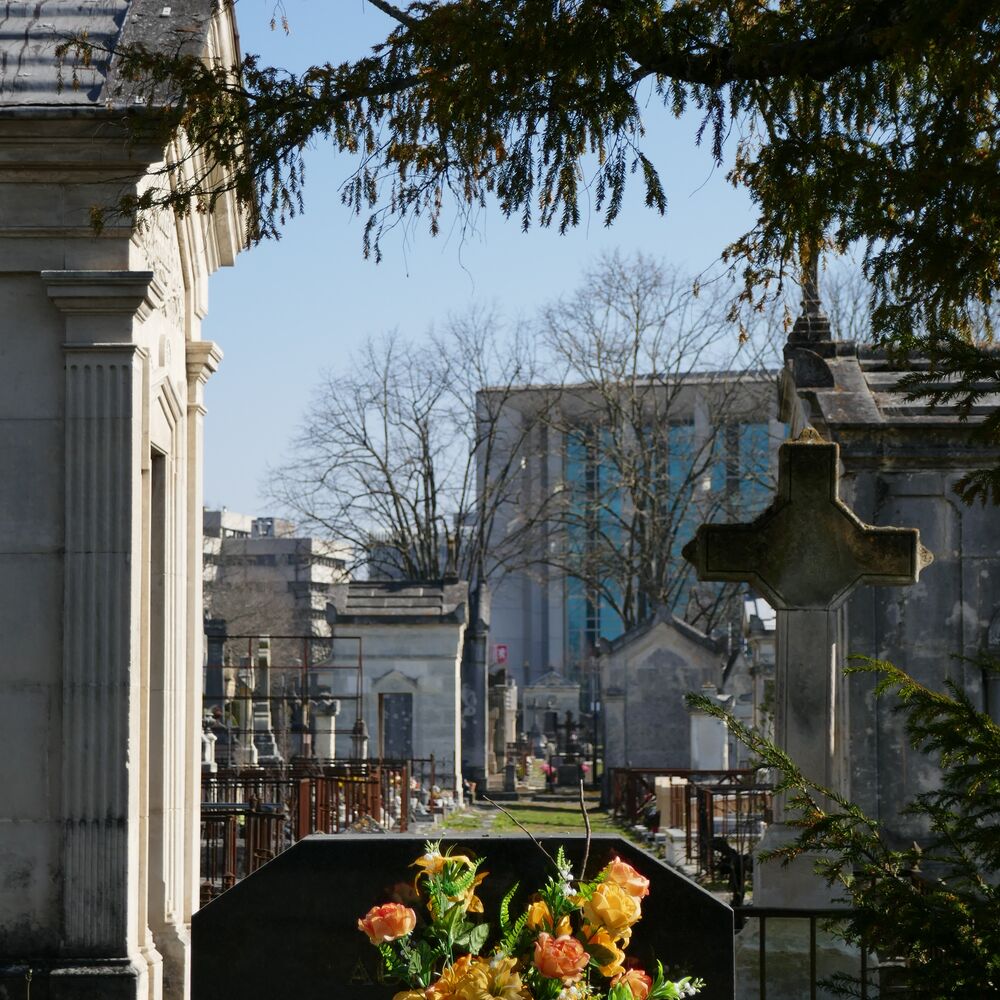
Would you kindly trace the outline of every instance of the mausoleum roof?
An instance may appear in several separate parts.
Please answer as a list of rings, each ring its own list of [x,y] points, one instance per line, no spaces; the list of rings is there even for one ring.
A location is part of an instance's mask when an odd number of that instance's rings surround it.
[[[530,684],[524,687],[525,692],[540,688],[579,688],[579,684],[571,680],[563,674],[553,669],[551,669],[542,674]]]
[[[218,0],[33,0],[7,0],[0,15],[0,111],[126,106],[129,101],[113,92],[113,61],[108,55],[96,56],[87,67],[69,53],[60,61],[55,52],[60,43],[85,34],[97,52],[111,52],[118,44],[142,44],[153,50],[181,51],[202,46]]]
[[[720,652],[722,648],[718,642],[680,617],[661,607],[641,622],[613,640],[600,640],[601,651],[605,653],[617,652],[635,642],[659,625],[663,625],[674,630],[688,641],[700,646],[714,653]]]
[[[468,585],[464,583],[394,580],[382,581],[355,581],[331,586],[331,601],[327,606],[327,617],[331,624],[431,624],[448,622],[465,623],[468,598]]]
[[[898,387],[905,374],[930,370],[926,359],[910,359],[902,363],[872,348],[845,341],[826,341],[807,344],[790,344],[786,351],[786,367],[782,375],[782,417],[789,420],[789,405],[795,394],[805,394],[809,400],[808,423],[830,427],[946,427],[966,422],[954,404],[946,402],[933,407],[927,399],[909,400]],[[1000,393],[993,392],[983,396],[967,415],[969,423],[976,424],[1000,405]]]

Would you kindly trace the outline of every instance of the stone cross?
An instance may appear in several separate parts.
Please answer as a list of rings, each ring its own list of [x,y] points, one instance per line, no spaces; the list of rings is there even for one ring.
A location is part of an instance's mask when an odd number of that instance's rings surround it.
[[[695,566],[700,580],[748,582],[777,609],[775,739],[807,777],[835,790],[847,791],[839,765],[838,734],[843,728],[843,707],[840,703],[839,662],[842,647],[839,608],[857,586],[864,584],[903,586],[917,582],[920,570],[931,562],[933,556],[920,544],[918,528],[877,527],[863,523],[839,498],[839,445],[823,441],[810,427],[797,440],[784,443],[779,450],[778,492],[771,506],[752,522],[741,524],[703,524],[682,553]]]

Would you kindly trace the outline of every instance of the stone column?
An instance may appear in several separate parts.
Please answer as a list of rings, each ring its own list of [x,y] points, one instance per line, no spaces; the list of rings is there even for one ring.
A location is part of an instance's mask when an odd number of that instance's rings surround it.
[[[51,998],[95,996],[141,1000],[156,995],[159,956],[154,949],[144,955],[140,947],[145,935],[140,886],[145,861],[140,834],[141,799],[146,757],[140,723],[141,691],[140,625],[142,573],[141,514],[142,418],[145,353],[134,339],[134,326],[158,304],[158,290],[151,272],[109,271],[42,271],[51,302],[65,315],[65,536],[63,621],[63,738],[62,813],[64,832],[61,936],[68,967],[53,972]]]
[[[187,405],[186,421],[187,507],[189,512],[186,543],[188,561],[187,588],[186,656],[188,689],[186,708],[189,729],[188,746],[194,746],[200,731],[203,711],[202,686],[203,640],[203,528],[202,524],[204,459],[204,386],[222,361],[222,351],[212,341],[188,341],[186,345]],[[193,754],[184,776],[186,809],[184,920],[189,922],[200,901],[200,826],[201,768]],[[220,667],[218,674],[221,685],[225,627],[223,622],[218,660]],[[219,704],[225,704],[224,691]]]

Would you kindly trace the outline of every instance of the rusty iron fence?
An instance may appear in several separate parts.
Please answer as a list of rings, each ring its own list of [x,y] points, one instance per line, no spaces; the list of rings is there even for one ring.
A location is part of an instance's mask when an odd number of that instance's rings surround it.
[[[334,833],[350,829],[367,828],[405,832],[409,827],[411,808],[411,771],[409,762],[382,762],[369,764],[349,763],[297,771],[291,769],[227,771],[203,775],[201,817],[201,896],[204,903],[250,874],[301,838],[313,833]]]
[[[750,906],[737,906],[733,908],[738,932],[750,921],[757,921],[756,964],[754,982],[745,982],[740,992],[740,996],[753,996],[753,1000],[767,1000],[769,982],[768,969],[769,957],[767,931],[769,920],[807,922],[808,944],[808,967],[803,962],[800,970],[802,1000],[818,1000],[823,976],[819,970],[817,939],[817,932],[819,928],[847,920],[853,911],[845,908],[812,909]],[[856,979],[853,988],[858,991],[848,994],[862,1000],[888,994],[886,989],[893,970],[891,963],[881,969],[877,960],[863,940],[858,950],[856,968],[847,973]]]
[[[614,768],[609,773],[611,813],[620,822],[629,825],[643,824],[654,834],[661,830],[683,832],[682,856],[672,855],[672,860],[692,867],[697,875],[728,881],[734,905],[741,905],[745,886],[751,872],[751,852],[772,817],[772,791],[770,785],[756,783],[757,771],[744,769],[718,771],[658,768]],[[669,778],[657,791],[656,778]]]

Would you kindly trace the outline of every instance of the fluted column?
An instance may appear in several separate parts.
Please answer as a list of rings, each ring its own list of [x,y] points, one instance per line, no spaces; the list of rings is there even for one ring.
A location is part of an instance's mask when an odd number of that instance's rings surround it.
[[[63,620],[63,753],[62,804],[64,839],[62,938],[66,955],[111,963],[92,975],[109,975],[116,981],[103,988],[106,996],[146,997],[148,964],[139,954],[139,871],[143,860],[139,836],[139,792],[145,758],[140,727],[141,495],[145,353],[134,338],[135,324],[159,303],[152,272],[46,271],[41,273],[50,298],[65,316],[65,540]]]
[[[190,513],[187,529],[188,564],[187,601],[188,735],[188,747],[199,744],[201,734],[203,659],[203,530],[201,512],[203,508],[204,438],[204,386],[217,369],[223,357],[221,349],[212,341],[188,341],[186,348],[187,395],[187,508]],[[185,908],[187,919],[199,907],[201,769],[200,756],[192,755],[188,762],[186,779],[187,817],[187,878]]]

